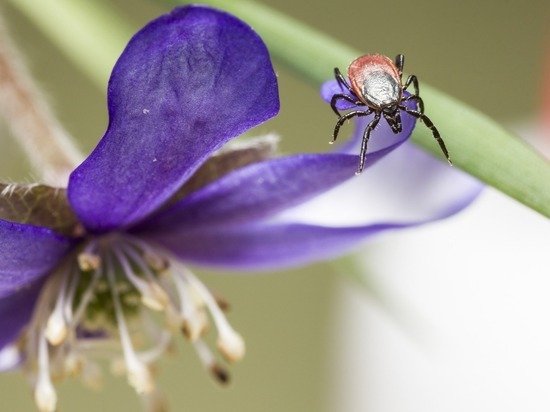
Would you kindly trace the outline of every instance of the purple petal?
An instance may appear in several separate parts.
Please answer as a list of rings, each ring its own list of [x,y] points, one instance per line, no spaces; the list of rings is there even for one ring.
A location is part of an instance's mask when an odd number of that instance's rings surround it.
[[[165,232],[183,231],[199,227],[233,224],[263,217],[300,203],[352,177],[357,166],[357,157],[345,154],[306,154],[275,159],[255,164],[235,171],[187,197],[172,207],[137,228],[138,232],[145,231],[161,235]],[[370,163],[376,161],[371,156]]]
[[[43,281],[39,280],[27,285],[7,296],[0,298],[0,330],[2,331],[0,335],[0,349],[17,339],[22,330],[30,320],[37,299],[43,283]],[[5,365],[3,369],[7,369]]]
[[[89,157],[71,175],[69,186],[69,199],[78,216],[90,231],[99,232],[130,225],[143,219],[167,200],[212,153],[230,139],[275,115],[279,108],[277,83],[267,50],[261,39],[248,26],[231,15],[205,7],[189,6],[180,8],[151,22],[132,38],[113,70],[108,89],[109,125],[104,137]]]
[[[0,298],[10,294],[42,277],[55,267],[71,246],[71,241],[46,228],[0,220]]]
[[[352,95],[347,89],[343,87],[335,80],[329,80],[322,84],[320,93],[322,98],[329,104],[334,94],[343,94],[348,96],[356,100],[356,96]],[[339,99],[336,104],[336,107],[341,110],[347,110],[356,107],[355,105],[343,99]]]
[[[479,193],[483,186],[475,179],[463,172],[450,166],[441,159],[436,159],[411,143],[407,142],[357,178],[349,181],[307,203],[288,211],[283,215],[286,221],[328,226],[341,227],[360,226],[383,222],[412,224],[432,221],[451,214],[457,204],[461,206],[455,211],[461,210]]]
[[[331,258],[347,251],[361,240],[385,228],[376,226],[365,228],[331,228],[311,225],[289,224],[259,224],[217,229],[213,228],[209,230],[174,232],[156,240],[159,245],[169,250],[183,260],[196,264],[231,270],[274,270]]]
[[[347,252],[362,242],[384,231],[412,227],[448,217],[460,211],[474,200],[481,190],[481,185],[469,176],[438,161],[414,147],[407,145],[395,151],[362,175],[318,197],[267,220],[245,225],[168,233],[154,240],[185,260],[200,264],[236,269],[275,269],[329,259]]]
[[[269,216],[306,201],[353,177],[357,168],[358,160],[357,154],[333,153],[331,154],[304,154],[280,158],[253,164],[233,172],[200,190],[193,193],[163,212],[147,221],[136,230],[154,232],[161,236],[163,232],[190,230],[194,228],[216,226],[248,222]],[[403,131],[396,136],[385,123],[376,129],[372,139],[383,142],[377,150],[368,152],[366,160],[366,169],[370,168],[386,155],[403,143],[411,135],[415,120],[409,116],[403,116]]]

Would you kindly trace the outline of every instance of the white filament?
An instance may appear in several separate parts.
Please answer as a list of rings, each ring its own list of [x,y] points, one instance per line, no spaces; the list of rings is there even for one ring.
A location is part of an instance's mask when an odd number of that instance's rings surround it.
[[[186,268],[182,268],[183,272],[181,275],[188,279],[189,282],[199,294],[208,308],[218,331],[218,348],[227,360],[232,362],[240,360],[244,356],[245,350],[244,340],[231,326],[215,300],[209,290]]]
[[[168,302],[168,297],[161,287],[156,283],[147,282],[138,277],[134,272],[125,255],[120,250],[116,249],[114,251],[118,261],[122,267],[125,275],[128,279],[140,293],[143,304],[152,309],[158,311],[164,310]]]
[[[45,331],[45,336],[50,343],[55,346],[60,345],[66,338],[69,332],[67,321],[65,317],[65,304],[67,297],[69,279],[73,272],[72,270],[65,270],[61,275],[62,277],[55,306],[48,319]]]
[[[187,337],[192,341],[196,341],[208,326],[208,320],[202,309],[198,308],[198,304],[193,305],[193,297],[189,290],[190,286],[186,278],[175,275],[173,278],[180,301],[180,311],[183,322],[183,330]],[[203,304],[202,300],[200,303]]]
[[[162,306],[160,310],[165,308],[171,303],[168,295],[157,281],[156,278],[149,267],[144,261],[144,258],[134,251],[131,247],[123,247],[124,252],[131,258],[134,263],[138,265],[143,272],[147,278],[147,283],[152,290],[152,292],[156,299]]]
[[[41,412],[55,412],[57,401],[57,396],[51,380],[49,364],[48,345],[44,330],[42,331],[38,340],[38,375],[34,394],[36,405]]]
[[[100,267],[95,270],[92,279],[83,294],[80,302],[71,320],[71,326],[75,327],[82,317],[87,307],[94,295],[95,288],[103,274],[101,267]]]
[[[148,393],[154,390],[154,383],[150,372],[146,366],[137,356],[133,348],[127,326],[125,322],[122,308],[116,288],[116,285],[113,271],[112,262],[108,262],[111,263],[107,269],[107,277],[110,284],[113,301],[118,327],[121,344],[126,365],[127,377],[130,384],[139,393]]]

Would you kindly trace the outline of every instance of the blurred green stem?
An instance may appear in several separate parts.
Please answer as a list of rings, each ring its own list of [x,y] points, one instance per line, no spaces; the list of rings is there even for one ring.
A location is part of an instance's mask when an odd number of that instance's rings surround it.
[[[423,83],[422,95],[432,119],[444,136],[455,165],[546,216],[550,218],[550,164],[527,145],[484,114]],[[10,0],[49,35],[56,44],[93,80],[99,85],[105,76],[107,67],[112,67],[115,55],[122,50],[121,42],[129,39],[131,30],[100,2],[81,0],[44,0],[37,2],[30,0]],[[237,15],[255,28],[267,43],[271,53],[279,62],[300,75],[317,87],[324,81],[332,78],[332,69],[337,66],[344,68],[356,57],[363,54],[298,21],[258,3],[248,0],[204,0],[204,2]],[[442,155],[427,127],[416,127],[413,136],[414,142],[441,159]],[[185,1],[163,0],[164,3],[179,4]]]

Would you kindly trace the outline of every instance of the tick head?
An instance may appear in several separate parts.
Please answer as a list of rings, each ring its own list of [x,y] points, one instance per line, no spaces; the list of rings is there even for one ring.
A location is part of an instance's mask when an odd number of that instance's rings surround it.
[[[390,127],[394,134],[400,133],[402,130],[402,124],[400,115],[400,111],[396,108],[398,107],[392,105],[387,107],[383,109],[383,115]]]

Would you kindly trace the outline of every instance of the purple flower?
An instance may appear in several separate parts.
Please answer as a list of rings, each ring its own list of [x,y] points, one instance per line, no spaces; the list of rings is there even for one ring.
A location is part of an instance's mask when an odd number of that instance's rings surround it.
[[[346,146],[337,152],[272,158],[273,139],[257,139],[220,148],[231,139],[274,116],[279,108],[277,81],[264,43],[249,27],[232,16],[205,7],[188,6],[154,20],[133,37],[115,66],[108,87],[109,127],[96,148],[71,175],[67,190],[35,185],[27,187],[4,185],[0,203],[0,364],[6,367],[23,363],[34,385],[36,402],[42,411],[55,410],[56,398],[50,377],[77,374],[93,382],[95,366],[86,349],[118,336],[124,363],[116,363],[139,393],[150,393],[155,388],[148,366],[167,349],[174,331],[182,331],[192,342],[201,360],[221,382],[228,376],[201,337],[208,323],[208,311],[218,331],[218,350],[229,362],[242,358],[245,343],[224,318],[222,301],[218,301],[182,262],[232,269],[275,269],[334,257],[347,251],[358,242],[385,230],[407,227],[446,217],[465,207],[479,191],[479,184],[464,175],[443,166],[407,144],[393,152],[410,137],[415,119],[403,115],[403,132],[395,136],[384,123],[377,128],[366,163],[369,170],[356,179],[357,152],[353,149],[363,125]],[[157,325],[149,311],[159,311],[166,316],[166,326]],[[133,346],[137,340],[150,344],[144,349]]]

